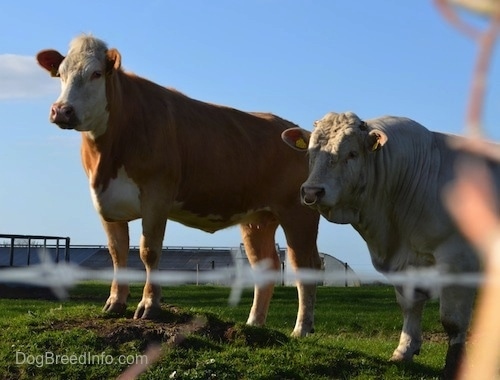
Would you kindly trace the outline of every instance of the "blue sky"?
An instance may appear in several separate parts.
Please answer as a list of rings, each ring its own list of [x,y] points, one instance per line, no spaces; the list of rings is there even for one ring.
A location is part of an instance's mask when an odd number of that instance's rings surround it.
[[[55,48],[64,54],[71,39],[81,33],[91,33],[121,51],[123,68],[163,85],[174,87],[192,97],[249,111],[269,111],[295,122],[307,129],[327,112],[352,110],[365,119],[387,114],[411,117],[430,129],[463,134],[465,113],[476,50],[475,44],[450,27],[436,11],[431,1],[273,0],[207,0],[120,2],[105,2],[97,0],[37,2],[19,0],[2,4],[0,15],[0,127],[1,137],[0,160],[0,233],[68,235],[74,244],[105,244],[106,239],[90,199],[87,181],[81,166],[79,152],[80,135],[76,132],[61,130],[48,122],[49,106],[58,97],[59,83],[36,65],[34,57],[40,49]],[[320,250],[348,262],[358,273],[373,273],[367,249],[363,241],[351,227],[331,224],[322,220],[318,243]],[[237,246],[240,242],[239,228],[231,228],[212,235],[169,222],[164,245]],[[496,123],[499,111],[500,88],[491,86],[483,120],[486,137],[497,140],[500,136]],[[140,223],[134,222],[131,229],[131,244],[139,245]],[[490,75],[490,83],[499,83],[498,59],[496,54]],[[283,247],[286,241],[280,231],[277,241]]]

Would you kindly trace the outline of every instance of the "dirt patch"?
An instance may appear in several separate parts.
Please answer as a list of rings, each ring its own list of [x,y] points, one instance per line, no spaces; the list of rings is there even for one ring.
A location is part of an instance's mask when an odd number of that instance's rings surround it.
[[[50,328],[60,330],[81,329],[94,332],[101,340],[103,345],[116,347],[129,342],[137,342],[140,348],[144,348],[153,343],[194,348],[203,346],[199,338],[203,338],[211,344],[232,343],[240,345],[259,346],[259,347],[280,345],[289,340],[285,334],[267,329],[237,324],[223,321],[212,315],[199,315],[190,313],[169,305],[163,305],[160,317],[154,321],[128,318],[115,318],[105,315],[92,319],[70,319],[50,322]]]
[[[447,343],[449,338],[448,339],[448,335],[444,332],[435,332],[431,333],[429,332],[425,332],[421,335],[423,336],[423,341],[427,341],[441,343]]]

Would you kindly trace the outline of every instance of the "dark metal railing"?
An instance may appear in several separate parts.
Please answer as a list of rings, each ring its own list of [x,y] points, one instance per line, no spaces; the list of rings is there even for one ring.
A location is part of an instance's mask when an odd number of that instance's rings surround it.
[[[37,235],[28,235],[6,234],[0,234],[0,238],[8,239],[5,244],[9,246],[9,265],[14,266],[14,256],[16,248],[22,247],[27,249],[27,265],[29,266],[31,262],[31,258],[32,248],[36,247],[40,247],[47,250],[48,248],[55,249],[55,261],[57,264],[60,260],[62,251],[64,262],[70,262],[70,238],[68,237]],[[51,242],[52,240],[54,244],[47,244]],[[34,241],[38,242],[34,246]],[[64,243],[60,244],[62,240]],[[38,243],[42,241],[42,244]]]

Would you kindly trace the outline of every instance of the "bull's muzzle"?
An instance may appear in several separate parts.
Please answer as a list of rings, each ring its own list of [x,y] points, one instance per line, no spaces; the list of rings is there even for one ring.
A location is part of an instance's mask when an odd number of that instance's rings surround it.
[[[314,186],[304,186],[304,184],[301,188],[301,196],[303,204],[308,206],[312,206],[318,203],[325,194],[325,190],[324,187]]]
[[[49,118],[50,122],[57,124],[60,127],[66,129],[72,128],[73,126],[77,124],[77,119],[76,114],[74,109],[71,105],[60,103],[55,103],[51,106]]]

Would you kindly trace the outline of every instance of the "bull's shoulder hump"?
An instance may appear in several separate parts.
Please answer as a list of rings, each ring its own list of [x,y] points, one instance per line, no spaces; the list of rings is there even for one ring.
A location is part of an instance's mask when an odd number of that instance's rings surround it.
[[[403,130],[407,128],[411,128],[415,131],[419,130],[423,133],[428,133],[430,132],[426,127],[414,120],[406,117],[386,115],[383,116],[367,120],[366,121],[369,126],[373,128],[387,129],[387,128],[395,130]]]

